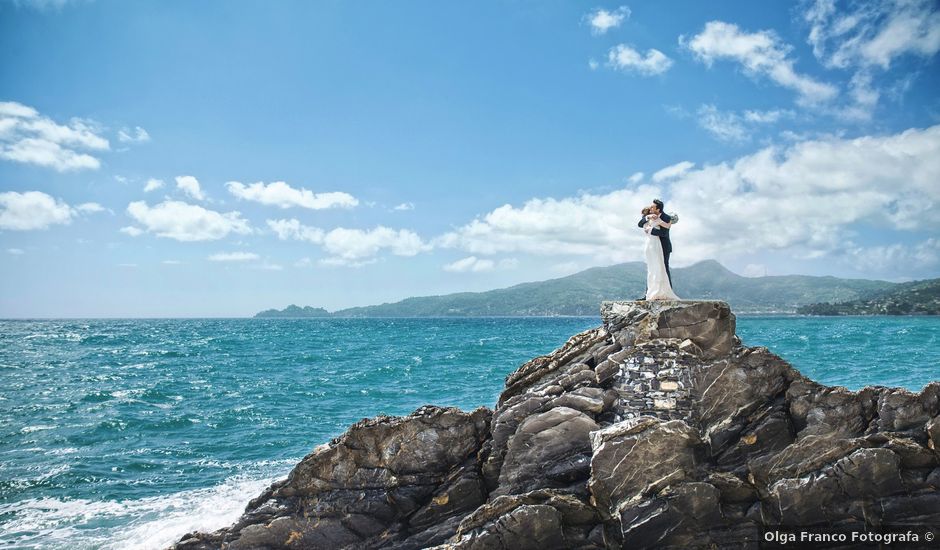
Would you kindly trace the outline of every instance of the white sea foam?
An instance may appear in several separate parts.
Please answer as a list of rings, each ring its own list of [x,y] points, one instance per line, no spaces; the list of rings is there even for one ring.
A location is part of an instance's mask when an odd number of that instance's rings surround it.
[[[258,495],[276,479],[271,477],[259,478],[240,475],[231,477],[221,484],[213,487],[179,492],[164,496],[122,501],[96,501],[84,499],[57,499],[53,498],[33,499],[0,505],[0,516],[8,517],[0,534],[0,547],[38,547],[54,549],[83,549],[144,550],[165,548],[187,533],[193,531],[213,531],[232,523],[239,517],[248,501]]]
[[[25,434],[40,431],[55,429],[57,426],[47,425],[36,425],[34,426],[27,426],[21,429],[20,432]]]

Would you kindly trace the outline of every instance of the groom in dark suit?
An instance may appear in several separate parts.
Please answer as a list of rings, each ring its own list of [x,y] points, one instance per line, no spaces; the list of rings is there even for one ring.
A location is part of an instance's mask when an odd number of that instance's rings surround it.
[[[672,285],[671,274],[669,264],[669,258],[672,251],[672,247],[669,235],[669,226],[665,227],[657,227],[652,229],[651,234],[659,237],[662,246],[665,268],[671,285]],[[671,217],[667,214],[663,212],[664,204],[660,199],[654,199],[651,209],[653,214],[658,214],[661,220],[667,224],[671,224]],[[638,225],[641,229],[648,221],[645,216],[639,221]]]

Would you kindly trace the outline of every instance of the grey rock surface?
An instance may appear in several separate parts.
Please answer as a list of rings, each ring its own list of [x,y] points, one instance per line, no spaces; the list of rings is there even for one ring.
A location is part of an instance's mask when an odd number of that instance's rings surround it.
[[[735,317],[726,303],[717,301],[603,302],[601,326],[573,336],[555,352],[530,360],[511,373],[493,411],[482,407],[471,412],[426,406],[405,417],[380,417],[355,423],[345,434],[315,449],[284,478],[253,500],[236,524],[212,533],[191,533],[182,538],[173,549],[448,549],[757,548],[763,527],[818,526],[940,525],[940,382],[931,382],[919,393],[873,385],[856,392],[815,383],[765,347],[746,347],[735,334]]]

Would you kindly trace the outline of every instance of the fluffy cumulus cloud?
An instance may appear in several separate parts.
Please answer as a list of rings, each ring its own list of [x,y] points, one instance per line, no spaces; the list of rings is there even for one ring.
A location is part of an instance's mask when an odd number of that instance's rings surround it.
[[[575,197],[559,198],[533,198],[518,207],[506,204],[452,231],[437,237],[432,243],[439,247],[462,249],[478,257],[505,253],[525,253],[548,256],[563,255],[588,255],[599,261],[615,261],[636,260],[644,234],[635,226],[640,217],[640,209],[661,193],[660,187],[642,184],[629,189],[621,189],[605,194],[585,193]]]
[[[46,167],[62,172],[100,168],[100,161],[94,154],[101,151],[106,151],[110,149],[109,141],[101,135],[103,131],[95,121],[73,117],[67,124],[60,124],[41,114],[34,108],[15,102],[0,102],[0,159]]]
[[[382,226],[367,230],[359,229],[337,228],[327,231],[315,227],[305,226],[295,219],[287,220],[268,220],[268,225],[281,240],[301,240],[320,245],[330,256],[320,261],[326,265],[336,265],[357,266],[373,262],[381,251],[386,250],[395,255],[402,256],[412,256],[431,249],[431,245],[425,242],[415,233],[409,230],[401,229],[397,230]]]
[[[18,231],[44,229],[56,224],[69,224],[75,217],[80,215],[100,212],[105,210],[101,205],[93,202],[83,203],[73,207],[62,201],[42,192],[36,191],[26,192],[6,192],[0,193],[0,229]]]
[[[621,6],[614,10],[608,10],[599,8],[586,15],[585,19],[591,27],[592,34],[599,35],[604,34],[611,29],[619,27],[625,19],[629,18],[631,11],[627,6]]]
[[[838,89],[834,86],[797,72],[794,67],[794,61],[790,56],[792,47],[782,42],[773,31],[746,32],[734,24],[720,21],[712,21],[707,23],[700,33],[690,38],[684,36],[680,37],[680,44],[686,47],[701,61],[708,65],[723,59],[738,63],[749,76],[767,78],[779,85],[795,91],[802,103],[815,104],[833,99],[838,95]]]
[[[933,231],[940,227],[940,215],[936,206],[940,200],[940,186],[935,185],[940,177],[940,125],[925,129],[913,129],[894,135],[848,139],[831,138],[806,141],[783,148],[769,147],[731,162],[707,166],[688,172],[672,183],[668,192],[671,201],[667,206],[685,214],[679,227],[690,253],[700,259],[750,253],[762,250],[789,249],[808,258],[841,253],[843,243],[850,241],[854,223],[891,230]]]
[[[278,181],[267,184],[258,182],[246,185],[236,181],[231,181],[226,184],[229,192],[239,199],[257,202],[262,204],[276,206],[284,209],[294,207],[299,207],[317,210],[337,207],[350,208],[358,205],[358,200],[350,194],[343,192],[336,192],[314,193],[304,188],[295,188],[282,181]]]
[[[198,181],[195,177],[186,175],[187,176],[177,176],[175,179],[177,188],[190,197],[196,200],[204,200],[207,198],[202,190]]]
[[[648,49],[645,54],[626,44],[619,44],[609,50],[607,65],[616,69],[628,72],[633,72],[649,76],[665,73],[672,65],[673,61],[659,50],[653,49]]]
[[[210,255],[207,259],[214,262],[237,262],[254,261],[260,259],[259,255],[249,252],[230,252],[226,253],[218,253]]]
[[[673,238],[682,251],[676,262],[688,263],[709,258],[729,259],[761,251],[784,251],[792,257],[815,258],[826,256],[850,262],[896,257],[905,249],[908,257],[929,260],[937,255],[936,239],[914,249],[900,245],[875,250],[846,248],[858,226],[878,227],[886,231],[916,231],[929,234],[940,229],[940,139],[940,125],[924,129],[911,129],[897,134],[846,139],[829,137],[783,146],[772,146],[730,161],[696,168],[688,161],[659,170],[652,180],[663,187],[642,184],[604,194],[583,194],[575,197],[532,199],[520,206],[506,204],[434,240],[434,245],[462,249],[481,259],[501,253],[527,253],[547,255],[585,255],[595,262],[641,260],[643,234],[636,227],[640,208],[656,197],[664,198],[667,210],[682,214]]]
[[[215,240],[223,238],[230,234],[247,234],[253,232],[248,223],[237,211],[222,213],[179,201],[167,201],[151,206],[144,201],[134,201],[127,206],[127,214],[143,227],[143,229],[132,226],[121,231],[132,236],[146,231],[162,237],[183,241],[194,241]]]

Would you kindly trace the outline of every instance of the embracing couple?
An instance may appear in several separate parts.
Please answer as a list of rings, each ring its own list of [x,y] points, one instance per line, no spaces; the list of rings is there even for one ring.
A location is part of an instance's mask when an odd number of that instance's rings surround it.
[[[669,257],[672,251],[672,247],[669,235],[669,228],[677,220],[663,211],[664,203],[656,198],[651,205],[642,209],[643,216],[637,225],[646,232],[645,249],[645,258],[647,265],[647,285],[646,300],[681,300],[673,291],[669,266]]]

